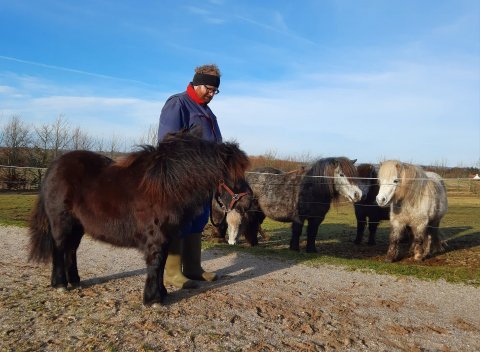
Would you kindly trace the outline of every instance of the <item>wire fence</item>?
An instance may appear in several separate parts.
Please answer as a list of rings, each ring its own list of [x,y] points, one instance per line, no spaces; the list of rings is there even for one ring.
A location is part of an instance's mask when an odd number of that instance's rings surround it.
[[[19,191],[32,191],[39,190],[42,180],[46,172],[47,168],[30,167],[26,167],[10,166],[0,165],[0,190]]]
[[[39,190],[42,180],[48,168],[30,167],[24,167],[0,165],[0,190],[23,191],[32,191]],[[444,178],[443,180],[447,188],[447,193],[451,196],[456,196],[469,195],[480,196],[480,180],[471,178]],[[319,178],[327,180],[335,177],[332,176],[317,176],[297,175],[297,177],[316,179],[317,183]],[[285,175],[268,173],[247,172],[247,174],[266,175],[280,178]],[[355,179],[361,182],[376,180],[376,178],[362,177],[356,177]],[[275,186],[274,182],[270,185]]]
[[[480,198],[480,180],[475,178],[442,178],[447,190],[447,195],[449,198],[458,197],[472,197],[473,199]],[[330,206],[332,202],[307,201],[299,199],[291,199],[287,196],[281,199],[283,211],[290,206],[292,215],[301,219],[324,218],[326,214],[316,215],[316,210],[320,206]],[[363,201],[354,203],[355,208],[359,208],[362,214],[357,220],[365,225],[372,224],[381,224],[382,220],[376,221],[372,221],[372,217],[385,220],[389,217],[380,214],[390,209],[390,205],[386,208],[382,208],[376,203],[375,196],[371,202]],[[257,175],[261,174],[266,175],[271,179],[266,190],[267,194],[278,186],[283,191],[298,189],[300,182],[292,182],[286,187],[287,182],[283,182],[286,174],[263,173],[249,172],[249,174]],[[301,178],[303,184],[327,184],[335,177],[331,176],[317,176],[297,175],[296,177]],[[368,193],[372,187],[378,191],[378,178],[370,177],[350,177],[362,184],[362,191]],[[419,181],[432,180],[428,178],[405,178],[400,181]],[[466,207],[474,209],[480,209],[480,201],[475,200],[471,205]],[[334,202],[338,205],[353,204],[349,201],[345,199]],[[416,193],[417,197],[436,197],[435,195]],[[264,213],[261,209],[248,209],[247,212],[258,213]],[[295,209],[301,209],[311,209],[304,214],[297,213]],[[263,185],[263,182],[257,182],[250,185]],[[364,215],[368,220],[360,220]],[[429,225],[428,228],[440,228]],[[469,229],[469,227],[465,227],[462,229]],[[395,182],[389,185],[396,185]],[[343,186],[348,188],[348,185]],[[352,223],[352,226],[357,226]]]
[[[28,167],[23,167],[0,165],[0,191],[14,191],[18,192],[29,191],[38,191],[48,168]],[[448,197],[463,196],[480,197],[480,180],[469,178],[444,178],[443,180],[447,188]],[[322,178],[326,184],[334,177],[330,176],[316,176],[298,175],[294,177],[315,179],[315,183],[322,182]],[[366,183],[364,189],[375,186],[368,183],[379,179],[368,177],[355,177],[357,181]],[[356,203],[354,206],[364,208],[368,213],[371,208],[378,208],[377,204]],[[309,201],[307,206],[330,205],[331,203],[327,203],[316,201]],[[281,180],[282,174],[261,173],[255,172],[247,172],[250,174],[278,176]],[[352,204],[347,200],[342,200],[338,199],[335,204]],[[269,182],[270,186],[280,185],[283,183],[277,182]],[[248,212],[262,212],[258,209],[249,209]],[[295,183],[291,185],[291,188],[298,187]],[[309,213],[308,218],[316,217]],[[369,223],[374,223],[370,220]]]

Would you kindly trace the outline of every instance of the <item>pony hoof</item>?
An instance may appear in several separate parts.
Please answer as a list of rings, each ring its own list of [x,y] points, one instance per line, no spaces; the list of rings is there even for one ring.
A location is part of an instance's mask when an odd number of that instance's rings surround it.
[[[372,246],[376,245],[376,242],[372,241],[371,243],[370,240],[367,244],[370,246]]]
[[[360,245],[361,244],[361,240],[358,240],[356,239],[352,242],[356,245]]]
[[[164,299],[158,299],[158,298],[154,300],[149,302],[144,301],[143,303],[145,307],[152,308],[158,308],[163,306],[163,303]]]
[[[60,287],[55,287],[56,291],[59,292],[65,292],[67,291],[67,287],[63,286],[58,286]]]
[[[314,248],[307,248],[306,251],[306,253],[318,253],[318,251]]]

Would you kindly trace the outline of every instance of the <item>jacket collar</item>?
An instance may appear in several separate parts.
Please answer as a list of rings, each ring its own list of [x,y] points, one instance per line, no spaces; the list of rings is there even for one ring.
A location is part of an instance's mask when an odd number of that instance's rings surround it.
[[[186,91],[188,95],[192,100],[198,104],[203,105],[205,104],[205,102],[197,96],[197,95],[192,84],[190,82],[189,84]]]

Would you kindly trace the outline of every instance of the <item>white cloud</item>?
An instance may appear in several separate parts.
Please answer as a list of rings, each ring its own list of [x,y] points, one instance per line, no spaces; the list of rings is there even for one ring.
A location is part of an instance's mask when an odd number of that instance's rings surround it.
[[[364,73],[345,74],[315,75],[310,79],[303,77],[298,81],[279,82],[272,84],[247,85],[243,88],[241,82],[231,86],[238,95],[221,98],[212,104],[218,116],[225,136],[238,139],[246,150],[254,154],[261,154],[275,148],[281,155],[294,155],[308,151],[316,155],[331,156],[341,154],[364,161],[376,162],[386,157],[426,164],[445,159],[450,164],[476,165],[480,157],[480,112],[479,89],[474,70],[452,66],[427,66],[400,64],[390,71],[370,74]],[[250,92],[247,97],[240,92]],[[224,86],[223,91],[230,90]]]
[[[449,165],[475,165],[480,158],[480,107],[477,71],[468,66],[444,65],[423,65],[397,62],[385,71],[327,74],[311,72],[309,76],[298,75],[298,79],[273,82],[226,81],[222,83],[222,93],[210,104],[217,116],[225,139],[238,139],[242,148],[254,156],[275,150],[281,156],[305,155],[324,156],[342,155],[357,159],[361,162],[375,162],[387,158],[426,164],[440,161]],[[169,94],[133,93],[122,96],[74,93],[84,88],[58,86],[33,77],[9,76],[9,84],[0,87],[0,116],[18,115],[34,124],[49,123],[62,114],[73,126],[80,126],[91,135],[108,137],[114,134],[135,141],[145,133],[150,125],[156,126],[161,109]]]

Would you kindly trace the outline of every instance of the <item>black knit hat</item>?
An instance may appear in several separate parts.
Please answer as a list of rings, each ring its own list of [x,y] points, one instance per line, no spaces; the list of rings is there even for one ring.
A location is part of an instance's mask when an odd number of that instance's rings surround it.
[[[218,88],[220,84],[220,78],[219,76],[202,73],[195,73],[192,83],[195,86],[201,85],[205,85],[212,86]]]

